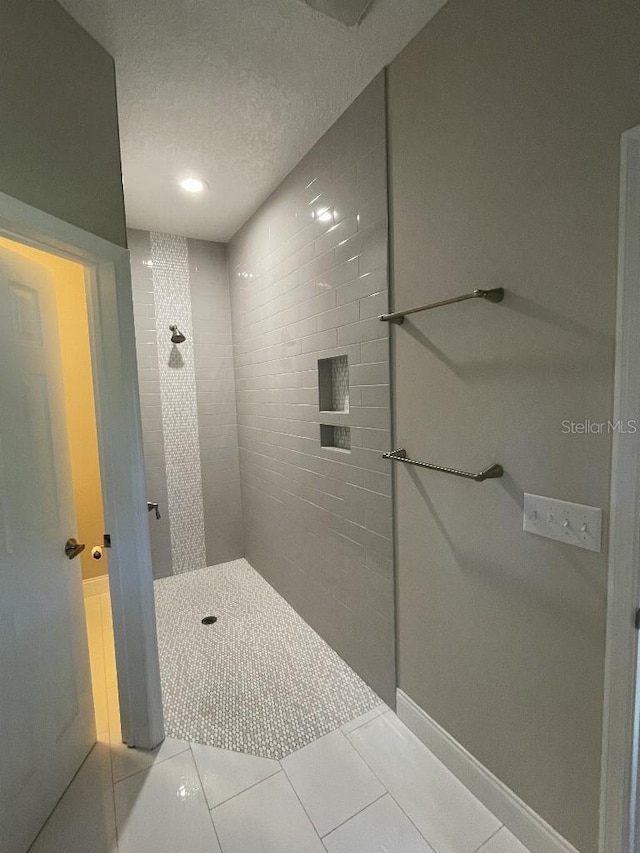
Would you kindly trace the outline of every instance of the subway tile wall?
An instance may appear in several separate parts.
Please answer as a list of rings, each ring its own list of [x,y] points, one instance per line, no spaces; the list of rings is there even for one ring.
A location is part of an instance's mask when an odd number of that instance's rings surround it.
[[[147,492],[148,500],[159,501],[162,518],[149,515],[154,577],[162,577],[236,559],[244,554],[241,506],[228,273],[225,245],[130,229],[128,236],[131,258]],[[171,346],[169,322],[175,322],[188,338],[182,345]]]
[[[390,416],[388,327],[377,318],[388,309],[386,162],[384,81],[380,74],[231,241],[230,262],[245,547],[248,560],[386,701],[393,704],[395,689],[391,477],[382,453],[390,448]],[[319,412],[318,359],[347,355],[349,368],[349,412]],[[350,449],[320,446],[320,424],[350,428]]]

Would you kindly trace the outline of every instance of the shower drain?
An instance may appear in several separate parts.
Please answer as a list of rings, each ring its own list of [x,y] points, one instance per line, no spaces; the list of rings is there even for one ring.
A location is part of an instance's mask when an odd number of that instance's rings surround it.
[[[209,625],[213,624],[217,622],[217,617],[215,616],[205,616],[201,621],[203,625]]]

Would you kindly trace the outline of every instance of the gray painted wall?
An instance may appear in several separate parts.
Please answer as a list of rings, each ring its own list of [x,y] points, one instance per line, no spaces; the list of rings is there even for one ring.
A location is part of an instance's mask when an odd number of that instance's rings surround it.
[[[395,687],[390,475],[380,453],[389,448],[388,328],[376,318],[388,307],[384,79],[380,75],[308,154],[231,242],[230,263],[240,446],[240,462],[247,559],[384,699],[393,703]],[[317,360],[341,354],[349,357],[350,407],[348,414],[319,413]],[[320,423],[351,428],[351,451],[320,446]]]
[[[244,542],[240,485],[237,417],[234,375],[227,247],[222,244],[189,239],[188,243],[195,356],[195,369],[203,501],[205,521],[205,541],[208,565],[229,561],[244,555]]]
[[[497,460],[507,469],[505,479],[479,484],[398,467],[399,686],[503,781],[585,853],[597,850],[607,553],[594,554],[522,532],[523,491],[609,507],[610,435],[562,435],[562,419],[606,421],[612,413],[620,133],[640,122],[640,5],[629,0],[566,2],[550,0],[451,0],[389,68],[394,307],[407,307],[485,287],[504,285],[509,292],[502,306],[471,302],[415,317],[394,331],[397,442],[416,457],[474,471]]]
[[[0,191],[118,244],[125,245],[125,221],[121,177],[114,69],[111,57],[54,0],[4,0],[0,5],[0,31],[2,38],[0,57],[0,152]]]
[[[154,578],[233,560],[244,554],[241,507],[228,274],[224,245],[132,230],[128,232],[130,246],[148,500],[159,501],[162,519],[149,515]],[[188,339],[177,347],[170,344],[169,323],[176,322]]]

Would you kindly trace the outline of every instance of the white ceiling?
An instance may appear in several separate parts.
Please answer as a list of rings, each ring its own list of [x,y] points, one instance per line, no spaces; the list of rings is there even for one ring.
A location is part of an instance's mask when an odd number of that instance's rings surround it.
[[[226,242],[363,89],[444,4],[445,0],[375,0],[359,27],[351,30],[296,0],[61,0],[62,4],[116,59],[125,197],[129,226]],[[203,177],[211,188],[202,196],[189,195],[179,188],[176,180],[190,173]]]

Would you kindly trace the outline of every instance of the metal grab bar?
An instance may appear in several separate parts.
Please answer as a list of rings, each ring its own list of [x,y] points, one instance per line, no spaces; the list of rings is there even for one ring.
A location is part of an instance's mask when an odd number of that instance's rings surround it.
[[[393,313],[380,315],[379,320],[386,322],[392,322],[398,324],[402,324],[405,317],[412,314],[477,298],[484,299],[493,303],[498,303],[504,300],[504,288],[496,288],[488,290],[477,289],[470,293],[404,311],[398,311]]]
[[[499,478],[503,476],[504,470],[500,464],[493,464],[479,473],[472,473],[424,462],[418,461],[408,458],[405,449],[399,449],[383,454],[383,458],[429,469],[472,480],[479,482],[489,479]]]

